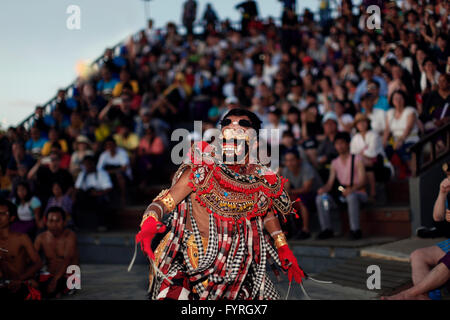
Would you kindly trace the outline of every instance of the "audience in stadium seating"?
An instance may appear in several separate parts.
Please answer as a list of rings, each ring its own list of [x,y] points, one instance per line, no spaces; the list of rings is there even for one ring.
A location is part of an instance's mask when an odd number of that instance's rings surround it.
[[[279,128],[280,165],[296,150],[303,165],[311,165],[327,182],[331,164],[338,155],[335,145],[335,137],[345,131],[352,137],[351,153],[362,154],[367,171],[369,196],[375,197],[373,173],[380,169],[387,175],[385,154],[395,169],[391,179],[405,179],[410,173],[410,147],[423,135],[450,123],[448,22],[442,7],[410,2],[400,8],[394,3],[384,6],[384,29],[374,30],[368,27],[364,4],[355,9],[350,1],[340,1],[336,14],[331,18],[329,5],[324,5],[316,17],[309,9],[301,13],[293,10],[292,1],[284,1],[281,21],[260,18],[256,1],[244,1],[235,8],[243,13],[240,26],[227,20],[219,21],[212,5],[206,9],[204,31],[197,34],[194,23],[197,12],[186,12],[184,23],[188,32],[171,22],[159,31],[150,20],[146,28],[115,48],[107,48],[90,75],[81,77],[69,88],[59,90],[54,100],[47,105],[37,107],[27,126],[12,127],[0,134],[1,192],[13,196],[20,182],[27,181],[45,209],[50,197],[69,212],[67,198],[74,200],[73,184],[85,170],[83,159],[91,155],[97,169],[109,172],[114,192],[119,193],[122,205],[131,200],[128,196],[137,194],[162,178],[169,182],[172,164],[165,165],[163,170],[151,170],[164,164],[174,145],[170,140],[170,132],[179,127],[191,130],[193,120],[209,120],[205,127],[218,124],[226,111],[238,107],[249,108],[263,120],[262,128]],[[77,200],[72,214],[76,216]],[[446,148],[438,140],[437,147]]]

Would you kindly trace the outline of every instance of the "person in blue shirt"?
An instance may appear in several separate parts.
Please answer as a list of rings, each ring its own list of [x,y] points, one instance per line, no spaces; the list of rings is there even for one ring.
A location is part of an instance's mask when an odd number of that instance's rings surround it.
[[[372,79],[367,82],[367,92],[371,94],[374,98],[374,104],[373,108],[376,109],[380,109],[386,111],[390,108],[390,106],[386,96],[380,95],[380,85],[377,81]]]
[[[41,155],[41,151],[44,145],[48,140],[48,139],[41,137],[41,133],[39,129],[37,127],[33,127],[30,131],[30,138],[25,144],[25,149],[27,153],[32,155],[36,159]]]
[[[359,104],[361,98],[363,94],[367,92],[367,85],[370,80],[374,80],[378,82],[379,86],[379,92],[380,96],[387,96],[388,90],[386,81],[382,78],[373,74],[373,66],[367,62],[363,62],[360,67],[359,70],[361,73],[363,79],[358,85],[355,93],[353,99],[353,104]]]
[[[97,87],[97,91],[105,97],[111,96],[114,88],[119,81],[118,79],[114,78],[113,77],[111,72],[108,67],[104,66],[101,70],[101,75],[102,79],[98,82]]]

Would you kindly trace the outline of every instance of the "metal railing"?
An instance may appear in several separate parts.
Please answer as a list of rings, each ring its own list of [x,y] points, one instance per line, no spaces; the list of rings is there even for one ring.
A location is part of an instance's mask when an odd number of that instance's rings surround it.
[[[450,123],[447,124],[439,128],[435,131],[425,136],[418,142],[409,148],[412,153],[412,175],[416,177],[441,160],[450,154]]]

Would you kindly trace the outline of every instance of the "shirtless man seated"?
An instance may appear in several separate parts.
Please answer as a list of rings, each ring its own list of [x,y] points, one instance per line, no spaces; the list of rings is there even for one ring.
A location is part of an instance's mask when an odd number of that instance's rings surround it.
[[[45,298],[59,297],[63,293],[68,292],[66,274],[67,267],[70,265],[79,265],[79,261],[76,236],[74,232],[65,228],[65,224],[66,212],[60,207],[51,207],[47,212],[45,218],[46,225],[48,230],[38,235],[34,244],[36,251],[44,255],[46,261],[45,266],[47,271],[41,274],[40,279],[40,288]]]
[[[36,290],[37,284],[33,279],[35,275],[42,266],[42,262],[29,237],[25,234],[13,232],[9,230],[10,223],[12,223],[17,216],[17,211],[16,206],[7,200],[0,198],[0,298],[25,300],[26,299],[40,299],[40,293]]]

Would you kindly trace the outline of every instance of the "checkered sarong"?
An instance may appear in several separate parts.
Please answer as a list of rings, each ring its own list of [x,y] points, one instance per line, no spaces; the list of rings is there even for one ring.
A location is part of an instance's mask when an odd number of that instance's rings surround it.
[[[263,228],[263,222],[261,217],[256,217],[234,225],[232,221],[224,221],[211,214],[209,216],[209,235],[207,249],[204,249],[199,230],[196,222],[192,214],[192,204],[189,196],[175,208],[171,222],[170,235],[166,245],[163,249],[158,267],[167,278],[171,280],[172,285],[160,275],[155,276],[150,289],[150,299],[200,299],[204,300],[231,299],[247,299],[251,300],[260,299],[281,299],[266,273],[268,259],[280,267],[280,261],[277,253],[270,243],[269,239]],[[191,264],[187,254],[187,241],[193,233],[199,256],[198,267],[194,268]],[[191,219],[192,231],[185,229],[188,214]],[[206,287],[202,283],[208,279]]]

